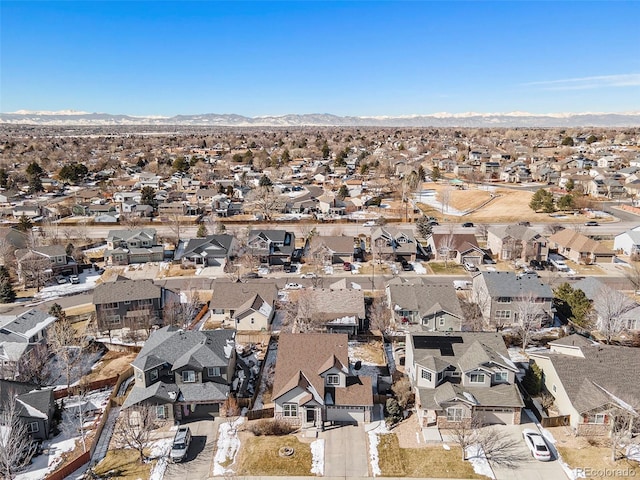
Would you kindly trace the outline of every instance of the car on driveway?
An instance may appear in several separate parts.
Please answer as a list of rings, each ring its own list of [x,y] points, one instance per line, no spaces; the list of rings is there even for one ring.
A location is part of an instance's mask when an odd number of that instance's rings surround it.
[[[541,461],[550,461],[552,457],[551,453],[542,435],[538,432],[532,429],[527,429],[522,430],[522,435],[526,445],[534,458]]]
[[[284,287],[285,289],[292,290],[302,289],[303,287],[303,286],[297,283],[287,283]]]
[[[74,274],[70,276],[70,280],[72,284],[79,284],[80,282],[79,276]]]
[[[586,226],[599,226],[599,223],[596,221],[588,221],[583,224]]]
[[[350,262],[344,262],[343,265],[343,270],[346,271],[350,271],[352,270],[352,266]]]
[[[469,228],[475,227],[473,226],[475,225],[471,222],[466,222],[462,224],[462,227]]]
[[[476,272],[478,271],[478,267],[474,264],[469,262],[465,262],[463,265],[464,269],[468,271],[469,272]]]
[[[361,226],[366,227],[374,227],[376,224],[376,222],[374,221],[367,221]]]
[[[59,284],[65,284],[67,283],[67,279],[65,276],[61,275],[57,275],[56,278],[56,282]]]
[[[317,278],[317,276],[316,274],[312,272],[308,272],[301,275],[301,278],[306,279],[312,279]]]
[[[258,279],[263,278],[258,273],[254,272],[250,272],[243,274],[241,277],[241,279]]]
[[[180,462],[184,460],[187,456],[188,449],[191,442],[191,432],[188,426],[180,426],[177,431],[173,443],[172,448],[170,452],[170,457],[171,461],[176,462]]]

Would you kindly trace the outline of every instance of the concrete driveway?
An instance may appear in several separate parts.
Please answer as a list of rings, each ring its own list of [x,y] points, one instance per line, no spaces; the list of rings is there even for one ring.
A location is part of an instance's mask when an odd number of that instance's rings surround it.
[[[493,428],[499,428],[501,433],[517,442],[518,449],[515,453],[518,457],[522,459],[517,462],[517,466],[513,468],[502,466],[492,466],[497,480],[512,480],[517,478],[519,480],[547,480],[551,479],[558,480],[567,479],[566,474],[557,459],[557,453],[554,447],[547,442],[554,456],[552,461],[546,462],[542,462],[533,458],[522,437],[522,430],[528,428],[538,431],[534,423],[523,423],[522,425],[512,426],[498,426]],[[526,420],[527,416],[523,414],[521,419]]]
[[[364,425],[346,425],[342,426],[330,427],[320,434],[320,438],[325,439],[325,477],[369,477],[369,466],[367,444],[367,436],[364,429]]]
[[[202,420],[183,424],[190,427],[192,435],[192,441],[189,448],[186,460],[180,463],[169,463],[166,470],[164,480],[200,480],[208,478],[211,475],[214,451],[214,448],[217,441],[218,427],[221,419],[217,418],[214,420]]]

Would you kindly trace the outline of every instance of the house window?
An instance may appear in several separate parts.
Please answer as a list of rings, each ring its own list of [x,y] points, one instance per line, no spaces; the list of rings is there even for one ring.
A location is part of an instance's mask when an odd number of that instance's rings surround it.
[[[294,403],[287,403],[283,404],[283,416],[286,417],[297,417],[298,415],[298,405]]]
[[[150,299],[141,299],[143,300],[139,300],[138,303],[139,306],[148,306],[152,305],[152,300]]]
[[[508,381],[508,372],[496,372],[494,375],[495,382],[498,383],[504,383]]]
[[[422,378],[428,380],[426,381],[431,381],[432,379],[432,374],[428,370],[422,369],[421,374],[421,376]]]
[[[447,417],[447,421],[458,422],[462,421],[464,417],[464,409],[460,407],[449,407],[446,409]]]
[[[499,297],[496,299],[497,303],[511,303],[511,297]]]
[[[499,321],[500,320],[509,320],[511,317],[511,313],[513,313],[509,310],[497,310],[495,313],[495,320]]]
[[[125,300],[124,303],[125,305],[129,305],[131,302],[130,300]]]
[[[117,302],[113,302],[111,303],[107,303],[103,304],[102,308],[105,309],[116,309],[118,308],[118,304]]]
[[[328,385],[339,385],[340,381],[339,375],[335,374],[330,374],[326,376],[327,384]]]
[[[105,322],[109,325],[118,325],[121,323],[121,319],[120,315],[110,315],[112,316],[108,316],[105,318]]]
[[[195,376],[195,371],[183,371],[182,374],[182,378],[184,383],[193,383],[196,381]]]
[[[450,371],[450,376],[453,377],[461,377],[461,372],[459,371],[452,371],[451,373]]]
[[[166,419],[168,416],[168,409],[166,405],[162,405],[164,406],[156,406],[156,417],[162,419]]]
[[[38,422],[29,422],[27,426],[27,432],[30,433],[35,433],[39,431],[39,426]]]
[[[221,371],[220,367],[208,367],[208,376],[211,377],[217,377],[221,376]]]
[[[152,382],[158,379],[159,376],[158,371],[157,369],[154,369],[150,371],[150,381],[152,381]]]
[[[439,326],[445,326],[445,319],[444,317],[440,317],[439,320]]]
[[[606,422],[606,415],[604,414],[591,414],[593,415],[588,415],[587,419],[587,423],[592,424],[605,424]]]
[[[438,382],[439,382],[443,379],[444,375],[444,371],[440,371],[442,372],[438,372],[437,377]]]
[[[471,373],[470,376],[470,383],[484,383],[485,379],[485,375],[482,373]]]

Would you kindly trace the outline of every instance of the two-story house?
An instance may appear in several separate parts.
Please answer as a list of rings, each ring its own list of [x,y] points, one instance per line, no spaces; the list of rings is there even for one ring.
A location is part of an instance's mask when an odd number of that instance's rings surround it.
[[[180,422],[187,419],[196,419],[211,418],[219,415],[221,405],[228,397],[231,392],[231,385],[234,378],[236,361],[235,340],[235,331],[225,330],[184,331],[172,326],[168,326],[153,332],[132,364],[134,371],[135,384],[124,403],[123,408],[144,404],[156,407],[156,417]]]
[[[275,313],[275,303],[277,299],[278,289],[276,283],[272,281],[233,282],[217,280],[214,285],[211,299],[209,305],[210,319],[213,323],[218,322],[224,327],[239,330],[268,331]]]
[[[209,235],[203,238],[194,238],[180,244],[174,259],[181,262],[185,266],[205,267],[212,266],[223,266],[227,260],[236,256],[239,249],[239,245],[235,236],[226,234],[220,234],[218,235]]]
[[[37,267],[47,277],[59,275],[69,275],[78,273],[78,265],[74,258],[67,255],[65,247],[61,245],[53,245],[49,246],[41,246],[30,249],[16,250],[17,270],[18,276],[21,281],[28,281],[28,277],[34,274],[34,267]]]
[[[387,226],[373,228],[371,235],[371,248],[375,259],[380,260],[385,257],[393,261],[403,259],[409,262],[415,261],[418,248],[413,232],[409,229],[400,229],[396,227]]]
[[[348,336],[344,334],[318,334],[281,334],[279,338],[276,368],[273,386],[274,417],[305,427],[323,428],[326,422],[341,423],[370,422],[373,405],[373,391],[370,377],[353,375],[348,356]]]
[[[125,328],[133,330],[148,329],[153,326],[163,324],[162,311],[169,297],[176,294],[155,284],[151,279],[132,280],[119,276],[115,281],[107,282],[96,285],[93,296],[93,302],[95,306],[97,323],[100,331],[109,331]]]
[[[412,283],[410,284],[388,284],[386,288],[387,302],[393,313],[393,317],[397,325],[419,325],[426,331],[462,331],[463,315],[455,289],[451,284],[434,284]]]
[[[576,434],[588,436],[607,435],[611,431],[617,410],[637,409],[637,401],[640,396],[640,384],[637,379],[640,368],[640,356],[635,348],[600,344],[575,334],[549,343],[550,351],[532,353],[531,358],[542,371],[544,389],[554,397],[554,405],[560,416],[569,416],[568,423]]]
[[[458,332],[452,333],[432,332],[428,333],[407,334],[405,369],[415,395],[419,425],[423,428],[447,428],[474,417],[486,424],[497,424],[516,425],[520,423],[521,408],[525,406],[514,379],[518,369],[510,359],[501,334],[490,332]]]
[[[548,257],[549,245],[548,240],[533,229],[523,225],[515,225],[511,225],[490,227],[487,232],[487,247],[491,250],[492,254],[497,255],[498,259],[512,261],[521,261],[527,263],[532,260],[542,261],[546,261]]]
[[[511,325],[519,326],[523,320],[531,326],[540,326],[551,321],[554,316],[553,293],[549,285],[542,283],[539,277],[535,274],[516,274],[512,272],[495,271],[497,272],[483,272],[473,277],[472,283],[473,297],[478,304],[486,324],[498,328]],[[533,321],[538,325],[532,325]],[[525,316],[529,318],[521,318]]]
[[[25,425],[28,432],[33,440],[44,440],[49,439],[52,435],[53,420],[55,409],[54,391],[53,387],[46,388],[42,388],[37,385],[33,384],[0,379],[0,415],[2,412],[2,408],[7,404],[10,395],[14,395],[16,403],[16,412],[20,421]]]
[[[36,309],[32,309],[16,316],[0,316],[0,376],[7,378],[13,378],[17,373],[17,367],[19,362],[29,351],[33,346],[46,341],[46,332],[56,320],[56,317]]]
[[[162,245],[157,245],[157,237],[155,229],[151,228],[147,229],[114,230],[110,231],[107,237],[107,249],[105,253],[106,262],[112,265],[126,265],[134,263],[159,262],[163,260],[164,256],[164,251]]]
[[[250,230],[248,238],[247,247],[248,253],[259,258],[261,263],[269,265],[283,265],[291,260],[291,256],[295,248],[295,233],[283,230]]]
[[[549,237],[549,241],[551,248],[556,249],[558,253],[575,262],[580,264],[609,263],[615,261],[615,254],[600,242],[592,239],[572,229],[567,228],[559,231]]]
[[[640,253],[640,226],[639,226],[619,234],[614,237],[614,243],[613,247],[614,251],[630,256],[638,256]]]

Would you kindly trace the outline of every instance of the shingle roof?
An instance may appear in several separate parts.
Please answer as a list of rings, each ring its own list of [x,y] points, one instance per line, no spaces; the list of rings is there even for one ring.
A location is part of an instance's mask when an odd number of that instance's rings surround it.
[[[263,281],[243,282],[216,281],[213,288],[212,298],[209,305],[211,309],[237,309],[250,300],[257,294],[266,302],[271,305],[277,298],[278,288],[275,282],[268,280]]]
[[[582,413],[602,405],[602,388],[633,406],[640,398],[640,356],[636,348],[596,344],[598,345],[586,345],[581,347],[584,358],[556,353],[536,353],[535,355],[550,359],[571,402],[578,411]],[[595,393],[600,390],[600,394]]]
[[[97,285],[94,291],[93,300],[94,304],[98,305],[108,303],[137,300],[161,298],[162,292],[162,288],[154,284],[152,280],[146,279],[139,280],[119,279],[114,282],[108,282]]]
[[[481,278],[485,281],[489,295],[493,298],[496,297],[508,297],[523,298],[530,294],[539,298],[553,298],[553,293],[550,287],[546,284],[542,283],[536,274],[523,274],[517,275],[512,272],[505,272],[497,271],[495,272],[482,272],[474,278],[474,282]]]
[[[331,289],[313,289],[304,293],[309,296],[312,318],[327,321],[342,317],[351,316],[355,316],[361,319],[365,318],[365,310],[364,295],[362,290],[354,289],[345,289],[341,290]]]
[[[324,246],[335,254],[354,254],[354,240],[352,236],[313,236],[310,241],[309,250],[313,251]]]
[[[487,231],[497,236],[498,238],[503,239],[507,237],[511,237],[515,239],[526,241],[538,237],[542,238],[537,231],[529,227],[522,225],[511,224],[504,226],[497,226],[489,228]]]
[[[403,309],[419,312],[421,316],[423,316],[443,311],[447,312],[459,318],[463,316],[459,301],[454,288],[451,284],[403,284],[399,285],[388,285],[392,307],[398,306]]]
[[[226,256],[235,238],[234,236],[226,234],[220,235],[210,235],[206,237],[190,239],[187,243],[184,249],[183,256],[189,256],[195,254],[207,254],[205,255],[218,258],[222,258]]]
[[[550,236],[549,241],[566,248],[583,253],[613,254],[611,253],[613,252],[605,247],[599,242],[583,235],[572,229],[564,229]]]

